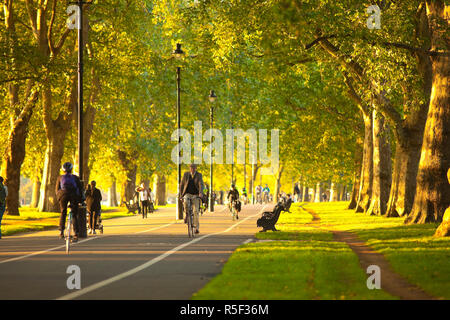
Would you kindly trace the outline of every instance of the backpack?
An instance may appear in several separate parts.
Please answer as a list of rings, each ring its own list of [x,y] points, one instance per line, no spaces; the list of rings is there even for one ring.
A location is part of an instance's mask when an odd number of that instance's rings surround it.
[[[6,191],[4,186],[2,185],[4,184],[0,184],[0,205],[2,205],[6,204]]]
[[[77,184],[75,178],[72,174],[66,174],[62,176],[61,175],[60,186],[61,186],[61,190],[69,192],[75,193],[79,196],[79,192]]]

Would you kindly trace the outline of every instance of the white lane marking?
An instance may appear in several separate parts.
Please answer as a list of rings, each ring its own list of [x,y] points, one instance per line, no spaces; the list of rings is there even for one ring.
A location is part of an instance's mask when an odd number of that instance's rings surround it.
[[[0,264],[16,261],[28,258],[34,256],[57,250],[60,249],[65,248],[65,245],[60,245],[62,246],[59,246],[44,250],[17,257],[8,259],[6,260],[0,261]],[[169,226],[176,223],[177,222],[172,222],[174,223],[167,224],[147,230],[142,231],[134,233],[136,234],[153,231],[156,230]],[[101,235],[103,236],[92,237],[79,241],[76,243],[74,245],[100,238],[104,238],[112,235]]]
[[[173,223],[166,224],[161,226],[146,230],[137,232],[134,233],[137,234],[144,233],[153,231],[164,228],[170,226],[174,224],[176,224],[176,222],[171,222]]]
[[[0,261],[0,264],[11,262],[24,259],[30,257],[48,252],[57,250],[63,248],[65,248],[65,244],[63,245],[45,250],[40,251],[25,255],[13,258],[11,258],[6,260]],[[101,238],[99,237],[93,237],[79,241],[73,245],[89,241],[94,239]],[[107,236],[101,236],[102,238]]]
[[[230,231],[237,226],[251,218],[261,214],[267,205],[265,205],[258,213],[248,217],[226,229],[227,230],[205,235],[180,245],[170,250],[147,262],[127,271],[94,284],[89,286],[85,288],[63,296],[56,299],[57,300],[69,300],[77,298],[83,295],[100,288],[125,278],[143,270],[153,265],[171,255],[194,243],[198,242],[208,237],[221,234],[226,233]]]
[[[253,241],[253,239],[248,239],[244,241],[243,244],[247,244]]]

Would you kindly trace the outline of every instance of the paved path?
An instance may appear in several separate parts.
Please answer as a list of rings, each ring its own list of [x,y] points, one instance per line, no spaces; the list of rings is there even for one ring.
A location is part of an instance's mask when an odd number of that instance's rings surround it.
[[[140,216],[123,217],[104,221],[105,233],[101,235],[91,235],[74,245],[70,255],[66,255],[63,241],[57,238],[58,232],[54,230],[4,237],[0,243],[0,299],[171,299],[188,299],[211,279],[221,271],[223,265],[235,248],[254,236],[257,231],[256,221],[264,209],[263,205],[249,205],[243,207],[239,220],[233,222],[227,209],[223,206],[216,206],[214,213],[205,213],[200,220],[200,234],[194,239],[188,238],[186,225],[181,221],[175,221],[175,208],[160,209],[145,220]],[[68,290],[66,281],[71,275],[66,272],[70,265],[79,266],[81,273],[81,289]]]

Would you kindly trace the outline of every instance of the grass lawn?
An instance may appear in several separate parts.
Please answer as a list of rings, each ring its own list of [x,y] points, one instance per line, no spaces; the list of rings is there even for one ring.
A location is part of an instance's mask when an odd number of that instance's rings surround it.
[[[335,224],[339,230],[354,231],[373,248],[382,253],[390,263],[394,271],[404,276],[409,282],[417,285],[438,298],[450,299],[450,238],[434,238],[433,234],[439,224],[405,225],[402,218],[389,218],[373,216],[366,216],[362,213],[356,213],[352,210],[346,210],[346,202],[310,204],[306,206],[320,215],[322,222]]]
[[[300,209],[299,204],[294,204],[291,208],[292,213],[283,213],[280,217],[277,226],[280,232],[257,233],[256,237],[261,240],[273,240],[242,245],[236,250],[225,265],[221,273],[191,298],[196,299],[236,299],[263,300],[268,299],[299,300],[322,299],[332,300],[337,299],[395,299],[381,290],[369,290],[366,285],[367,276],[360,267],[357,257],[347,245],[333,241],[332,232],[315,228],[311,215]]]
[[[47,212],[38,212],[36,208],[22,207],[18,210],[20,211],[20,216],[16,216],[4,215],[1,224],[2,237],[23,232],[35,231],[39,231],[51,229],[57,229],[59,222],[59,213]],[[120,217],[130,216],[126,208],[122,207],[102,207],[102,219],[105,220]],[[166,207],[164,206],[155,206],[155,209]],[[168,205],[169,208],[176,205]]]
[[[432,237],[437,225],[433,224],[421,225],[403,225],[403,218],[389,218],[369,216],[346,209],[348,202],[336,202],[332,203],[306,203],[305,208],[315,211],[320,217],[320,228],[318,223],[312,221],[312,215],[301,209],[300,204],[293,204],[291,208],[292,213],[282,213],[277,225],[278,232],[257,233],[256,238],[262,240],[273,240],[242,245],[233,254],[225,265],[221,273],[191,298],[196,299],[391,299],[395,298],[380,290],[369,290],[366,286],[367,275],[360,267],[357,257],[346,244],[333,241],[332,233],[322,228],[354,232],[372,247],[385,255],[395,271],[436,297],[450,300],[450,238],[438,239]]]

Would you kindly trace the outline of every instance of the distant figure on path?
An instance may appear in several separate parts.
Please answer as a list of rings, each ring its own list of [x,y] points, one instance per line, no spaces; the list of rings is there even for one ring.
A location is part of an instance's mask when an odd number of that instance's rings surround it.
[[[139,193],[139,198],[141,206],[142,218],[147,218],[148,209],[149,205],[150,193],[149,189],[145,186],[145,183],[141,183],[140,187],[136,188]]]
[[[99,219],[101,208],[101,202],[102,198],[100,190],[96,188],[96,181],[91,181],[90,185],[87,186],[86,195],[86,200],[87,210],[89,214],[89,227],[88,234],[96,234],[96,231],[95,231],[98,219]]]
[[[6,198],[8,194],[8,192],[7,187],[3,184],[4,180],[4,178],[0,176],[0,240],[2,235],[1,232],[1,224],[2,218],[6,208]]]

